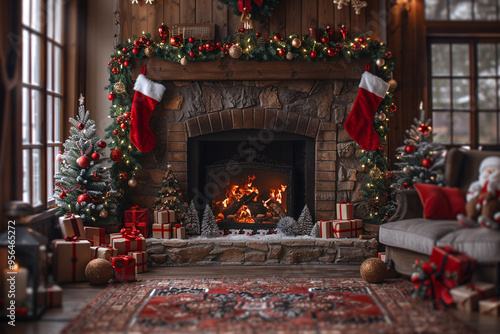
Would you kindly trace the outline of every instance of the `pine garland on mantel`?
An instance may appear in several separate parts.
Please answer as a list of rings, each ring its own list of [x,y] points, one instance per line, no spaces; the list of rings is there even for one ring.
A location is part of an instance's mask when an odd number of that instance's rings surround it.
[[[340,31],[342,36],[336,39],[333,29],[319,29],[318,36],[303,35],[291,34],[287,36],[272,32],[270,36],[262,36],[258,33],[248,33],[242,27],[235,37],[228,36],[221,42],[206,42],[189,38],[182,39],[178,36],[172,36],[170,43],[158,43],[153,41],[150,34],[146,34],[139,38],[135,37],[117,45],[108,65],[109,74],[108,97],[112,102],[109,115],[115,121],[106,129],[107,137],[111,139],[110,148],[114,154],[112,174],[115,189],[120,197],[123,209],[128,205],[127,200],[131,187],[138,184],[133,178],[141,169],[138,159],[140,152],[131,144],[129,123],[133,92],[131,60],[153,57],[187,66],[192,62],[202,62],[219,60],[228,56],[244,61],[280,61],[299,60],[311,62],[321,61],[338,62],[342,60],[361,59],[371,60],[376,75],[387,81],[391,79],[394,63],[391,53],[386,45],[370,38],[368,33],[360,33],[351,38],[347,37],[348,31],[343,27]],[[358,150],[358,159],[367,173],[362,195],[369,205],[373,223],[381,223],[387,220],[384,211],[385,202],[389,193],[388,189],[389,185],[385,175],[388,165],[384,151],[389,119],[397,108],[392,102],[392,94],[388,92],[379,107],[373,125],[381,140],[381,147],[373,152]]]

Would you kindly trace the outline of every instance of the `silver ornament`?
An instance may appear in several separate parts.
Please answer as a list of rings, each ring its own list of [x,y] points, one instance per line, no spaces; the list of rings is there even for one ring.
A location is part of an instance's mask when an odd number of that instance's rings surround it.
[[[294,56],[293,58],[293,53],[289,52],[286,54],[286,59],[289,60],[293,60]]]
[[[380,67],[384,66],[385,64],[385,60],[382,58],[380,58],[376,60],[376,65]]]
[[[134,187],[138,186],[137,185],[137,181],[136,179],[132,177],[128,182],[128,185],[133,188]]]
[[[180,60],[180,64],[184,66],[187,65],[188,61],[186,58],[187,57],[184,57]]]

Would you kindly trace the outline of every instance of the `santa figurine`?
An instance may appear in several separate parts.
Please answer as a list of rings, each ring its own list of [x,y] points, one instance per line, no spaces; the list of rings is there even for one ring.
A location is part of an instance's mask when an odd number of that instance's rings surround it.
[[[466,215],[461,214],[457,215],[457,219],[460,225],[464,227],[475,227],[480,226],[492,229],[500,229],[500,157],[491,156],[484,159],[481,163],[479,169],[479,179],[470,185],[466,195]]]

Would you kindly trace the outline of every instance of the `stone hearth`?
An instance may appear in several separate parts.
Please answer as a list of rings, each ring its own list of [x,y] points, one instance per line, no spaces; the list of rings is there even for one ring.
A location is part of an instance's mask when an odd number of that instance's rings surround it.
[[[157,266],[196,265],[218,264],[225,265],[237,264],[252,265],[299,264],[339,264],[362,263],[366,258],[377,257],[377,248],[378,244],[375,239],[363,240],[354,238],[334,239],[323,239],[308,237],[275,238],[271,236],[264,238],[250,237],[245,240],[238,239],[234,240],[230,237],[208,239],[204,238],[182,239],[147,239],[147,253],[148,265]]]

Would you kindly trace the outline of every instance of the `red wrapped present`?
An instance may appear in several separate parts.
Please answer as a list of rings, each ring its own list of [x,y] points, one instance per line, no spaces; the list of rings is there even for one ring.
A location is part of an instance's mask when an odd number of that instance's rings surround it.
[[[186,239],[186,233],[185,226],[184,228],[181,224],[177,224],[174,226],[173,233],[173,238],[182,239]]]
[[[461,253],[454,249],[448,246],[440,247],[435,246],[432,250],[429,261],[430,265],[434,264],[436,267],[436,276],[441,279],[446,286],[451,289],[452,288],[465,283],[470,279],[476,266],[476,260],[463,253]]]
[[[84,228],[87,240],[91,242],[93,246],[103,246],[107,245],[106,241],[106,237],[105,228],[94,227],[90,227],[86,226]]]
[[[353,219],[353,206],[351,203],[343,201],[344,202],[338,203],[336,204],[336,208],[337,220],[348,220]]]
[[[135,280],[135,260],[133,257],[126,255],[119,255],[119,256],[111,258],[111,263],[114,270],[115,282],[129,282]]]
[[[477,311],[479,307],[479,300],[487,298],[494,296],[496,292],[495,286],[494,284],[479,282],[475,282],[467,285],[463,285],[450,289],[450,293],[458,309],[468,312]]]
[[[498,317],[500,316],[500,298],[496,297],[492,297],[494,298],[491,298],[479,301],[479,312],[482,314]]]
[[[134,230],[139,230],[139,231],[143,236],[144,237],[148,235],[147,230],[148,232],[148,223],[144,223],[140,222],[141,223],[125,223],[125,227]]]
[[[147,263],[146,252],[142,251],[138,251],[134,252],[130,252],[127,254],[135,259],[135,274],[139,273],[144,272],[147,270]]]
[[[80,239],[86,239],[86,236],[84,228],[82,218],[78,215],[71,214],[67,214],[64,216],[59,218],[59,223],[63,237],[71,237],[75,235]]]
[[[318,222],[317,222],[319,229],[320,238],[331,238],[332,236],[332,221],[320,221]]]
[[[123,228],[121,231],[121,238],[112,238],[112,248],[116,248],[119,255],[125,255],[132,251],[143,251],[145,247],[145,240],[138,230],[134,230]]]
[[[172,230],[171,224],[153,224],[152,229],[152,237],[155,238],[169,239],[171,238]]]
[[[61,307],[62,305],[62,294],[63,290],[62,289],[59,285],[53,284],[49,284],[46,288],[46,299],[47,307]]]
[[[148,209],[143,208],[145,209],[138,207],[140,206],[135,206],[128,210],[125,210],[124,215],[124,220],[125,224],[130,223],[140,223],[138,222],[148,223]]]
[[[86,281],[85,269],[90,259],[90,242],[86,240],[78,240],[76,236],[71,237],[67,237],[63,240],[54,240],[54,278],[57,283]]]
[[[110,247],[95,246],[91,246],[91,259],[102,258],[107,260],[110,261],[110,258],[118,255],[117,253],[117,249]]]
[[[176,219],[176,215],[174,210],[171,210],[164,209],[160,210],[155,210],[154,213],[154,223],[161,224],[165,224],[174,223],[175,225]]]
[[[338,238],[347,237],[349,238],[354,237],[358,237],[362,232],[362,221],[359,219],[352,219],[348,220],[334,220],[332,223],[333,238]]]

